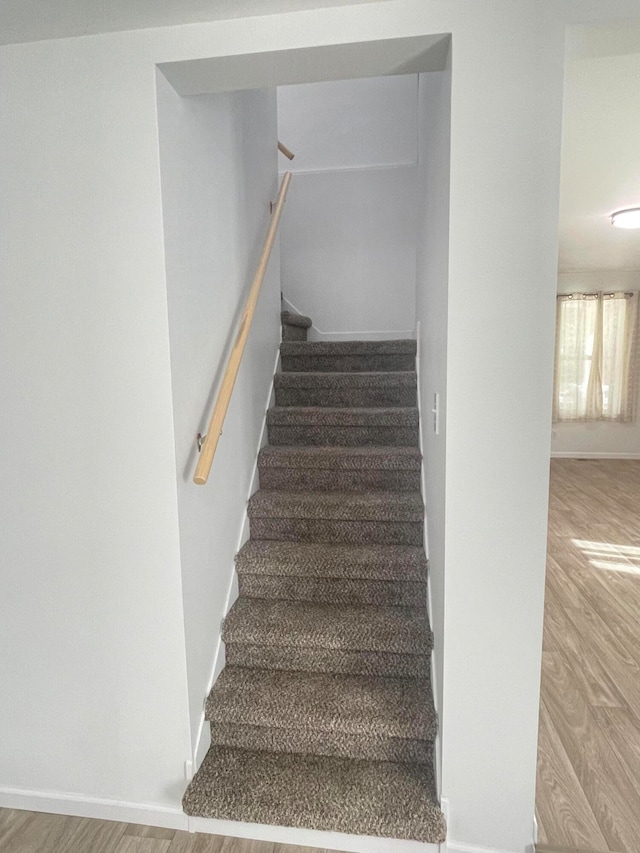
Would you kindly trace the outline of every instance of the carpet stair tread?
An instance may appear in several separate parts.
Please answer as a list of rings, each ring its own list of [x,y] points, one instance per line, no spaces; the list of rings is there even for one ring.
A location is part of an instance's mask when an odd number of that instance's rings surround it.
[[[444,840],[446,831],[444,819],[438,805],[432,768],[429,764],[412,764],[372,761],[357,761],[333,757],[244,750],[212,746],[182,799],[186,814],[210,818],[306,828],[438,843]]]
[[[422,458],[418,447],[396,447],[390,446],[374,447],[336,447],[267,445],[259,452],[258,465],[263,468],[273,468],[334,469],[347,471],[377,469],[399,471],[420,471]]]
[[[249,518],[309,519],[318,520],[373,521],[379,522],[394,521],[419,523],[423,521],[424,509],[421,494],[414,492],[289,492],[260,489],[249,499],[248,510]]]
[[[241,596],[235,602],[223,623],[222,639],[227,644],[232,643],[278,647],[366,651],[418,655],[429,654],[432,644],[432,637],[425,611],[416,608],[388,607],[365,605],[343,605],[327,603],[271,600],[246,598]]]
[[[418,408],[414,407],[385,407],[375,408],[319,407],[277,406],[267,410],[267,425],[296,426],[300,425],[318,427],[328,426],[345,427],[377,427],[381,426],[396,427],[417,427],[419,422]]]
[[[438,731],[429,682],[415,679],[386,678],[319,673],[276,671],[227,666],[216,681],[206,703],[206,719],[215,722],[273,727],[281,729],[310,729],[333,733],[378,737],[389,737],[433,740]]]
[[[396,580],[427,581],[427,561],[423,547],[400,545],[357,546],[344,544],[326,544],[287,542],[260,540],[249,540],[242,547],[236,558],[236,566],[238,573],[270,575],[381,580]]]
[[[279,350],[283,356],[367,356],[405,354],[415,355],[417,351],[417,344],[415,339],[401,339],[397,340],[369,341],[322,341],[300,342],[283,342]]]
[[[279,389],[283,388],[288,389],[312,388],[333,389],[382,388],[403,386],[412,389],[417,387],[417,375],[415,371],[339,372],[305,372],[301,371],[276,373],[274,377],[274,388]]]
[[[253,598],[276,599],[292,601],[328,602],[339,604],[365,604],[383,606],[415,607],[422,601],[422,607],[426,609],[426,584],[421,582],[394,580],[389,581],[339,578],[327,578],[249,574],[239,574],[239,594]]]
[[[312,321],[309,317],[288,311],[281,311],[281,323],[285,325],[289,325],[307,329],[312,326]]]

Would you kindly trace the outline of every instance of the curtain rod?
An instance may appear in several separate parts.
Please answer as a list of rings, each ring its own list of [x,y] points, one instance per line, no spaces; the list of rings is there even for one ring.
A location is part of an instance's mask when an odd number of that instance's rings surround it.
[[[623,296],[627,298],[631,298],[636,294],[633,292],[592,292],[588,293],[557,294],[556,299],[573,299],[574,297],[583,298],[595,298],[596,300],[600,296],[611,298],[615,297],[617,295]]]

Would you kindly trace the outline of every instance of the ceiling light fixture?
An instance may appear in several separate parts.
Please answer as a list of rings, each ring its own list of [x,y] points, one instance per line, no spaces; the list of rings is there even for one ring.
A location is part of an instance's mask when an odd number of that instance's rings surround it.
[[[640,228],[640,207],[635,207],[617,211],[611,214],[611,224],[616,227],[626,229]]]

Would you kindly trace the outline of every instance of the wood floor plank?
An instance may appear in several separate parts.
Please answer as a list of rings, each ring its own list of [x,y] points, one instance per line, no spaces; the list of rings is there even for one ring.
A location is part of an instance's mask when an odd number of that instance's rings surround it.
[[[172,829],[168,829],[160,827],[154,827],[137,824],[128,824],[124,834],[128,836],[163,839],[166,840],[173,840],[176,831]]]
[[[0,841],[0,853],[36,853],[56,853],[60,850],[64,849],[65,835],[74,826],[69,823],[69,818],[63,815],[39,814],[33,815],[33,819],[24,821],[20,830],[12,833],[10,838],[3,837]]]
[[[89,850],[93,853],[113,853],[129,824],[115,822],[81,818],[67,817],[63,836],[59,842],[60,846],[55,853],[84,853]]]
[[[0,811],[2,820],[0,824],[0,853],[11,853],[18,848],[19,841],[27,830],[29,823],[33,821],[35,814],[27,811],[2,809]]]
[[[603,850],[607,850],[607,843],[601,833],[596,819],[578,778],[552,722],[544,701],[541,706],[540,717],[538,768],[537,807],[545,829],[545,838],[553,838],[555,843],[575,847],[599,841]]]
[[[279,844],[275,844],[273,853],[328,853],[328,851],[316,848],[311,848],[304,846],[291,845]]]
[[[171,843],[168,839],[147,838],[132,836],[123,836],[119,843],[114,849],[114,853],[167,853]]]
[[[216,835],[212,835],[200,833],[196,834],[187,832],[176,832],[167,853],[220,853],[224,841],[224,837]]]
[[[592,848],[588,849],[584,848],[576,849],[578,848],[571,848],[551,846],[544,844],[537,844],[535,848],[536,853],[602,853],[602,850],[596,850]]]
[[[224,842],[221,849],[221,853],[274,853],[274,842],[265,842],[253,840],[237,838],[225,838]]]
[[[604,736],[620,762],[624,767],[636,790],[640,790],[640,740],[637,735],[638,728],[637,717],[624,709],[601,708],[596,710],[596,718]]]
[[[541,697],[548,721],[556,734],[598,825],[594,836],[568,846],[585,850],[640,851],[640,619],[640,461],[555,459],[551,464],[548,549]],[[562,800],[562,817],[553,815],[552,783],[543,776],[554,770],[545,723],[541,715],[540,762],[545,772],[539,773],[536,803],[540,821],[540,842],[550,847],[566,848],[566,803]]]

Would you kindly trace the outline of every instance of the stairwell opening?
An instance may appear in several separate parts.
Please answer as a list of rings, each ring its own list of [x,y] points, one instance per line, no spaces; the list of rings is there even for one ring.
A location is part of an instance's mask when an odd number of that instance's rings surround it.
[[[312,310],[316,322],[308,331],[311,340],[410,339],[418,352],[418,393],[422,396],[423,420],[415,439],[424,452],[428,474],[422,485],[430,529],[431,589],[428,603],[437,646],[433,673],[436,707],[442,707],[442,656],[444,577],[444,510],[449,143],[450,129],[450,46],[448,37],[390,40],[388,44],[345,46],[304,51],[304,74],[291,55],[268,54],[162,65],[158,74],[159,122],[176,447],[176,465],[194,766],[198,767],[209,743],[201,704],[225,664],[219,625],[239,593],[232,558],[249,535],[244,503],[257,487],[256,453],[266,440],[263,416],[271,395],[269,387],[277,356],[278,298],[282,289],[291,309]],[[224,359],[246,288],[247,272],[259,249],[260,223],[274,191],[277,168],[274,147],[278,135],[298,156],[290,198],[283,219],[279,254],[273,259],[259,307],[254,345],[239,376],[238,389],[216,462],[216,477],[205,497],[190,484],[194,432],[207,413],[216,384],[210,371]],[[293,119],[292,103],[310,109],[309,85],[327,102],[324,84],[348,102],[345,90],[357,88],[356,98],[361,104],[365,90],[379,98],[381,88],[396,110],[397,128],[386,142],[392,153],[380,162],[342,164],[329,169],[310,164],[303,132],[314,128],[304,117],[285,135],[282,121]],[[299,269],[317,270],[328,258],[321,284],[310,275],[301,288]],[[345,133],[339,115],[325,131],[324,142]],[[440,403],[438,424],[427,411],[436,394]],[[374,96],[369,118],[371,136],[377,120]],[[218,321],[214,335],[204,329],[212,316]],[[436,743],[437,778],[440,782],[440,743]],[[209,338],[204,352],[194,341]],[[353,225],[348,236],[340,223]],[[405,145],[400,158],[395,147]],[[193,335],[194,323],[203,334]]]

